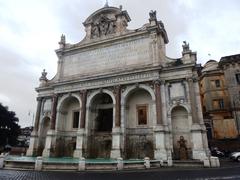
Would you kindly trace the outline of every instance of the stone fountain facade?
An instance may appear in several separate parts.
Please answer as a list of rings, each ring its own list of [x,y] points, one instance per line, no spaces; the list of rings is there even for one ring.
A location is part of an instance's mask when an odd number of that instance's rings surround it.
[[[89,16],[83,24],[86,32],[85,38],[77,44],[68,44],[63,34],[59,43],[60,48],[55,51],[58,57],[58,70],[54,78],[50,80],[46,78],[47,74],[44,70],[40,79],[40,86],[35,90],[38,92],[36,118],[27,155],[32,156],[57,157],[114,158],[122,157],[126,159],[150,157],[152,159],[179,159],[179,143],[180,137],[184,137],[188,159],[195,159],[204,160],[209,154],[208,145],[205,126],[203,120],[200,100],[196,60],[196,53],[191,51],[188,43],[184,42],[183,46],[182,57],[177,59],[173,59],[166,56],[166,45],[169,41],[163,22],[158,20],[155,11],[149,12],[149,21],[139,29],[131,30],[127,29],[128,24],[131,20],[127,11],[123,10],[121,6],[119,8],[106,6]]]

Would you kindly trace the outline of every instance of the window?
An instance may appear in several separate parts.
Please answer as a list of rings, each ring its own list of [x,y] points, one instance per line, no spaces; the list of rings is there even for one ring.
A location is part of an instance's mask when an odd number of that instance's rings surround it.
[[[223,99],[218,100],[219,102],[218,101],[219,105],[219,108],[222,109],[224,108],[224,103]]]
[[[147,123],[147,105],[138,105],[137,108],[137,113],[138,125],[146,125]]]
[[[79,124],[79,111],[75,111],[74,113],[73,111],[73,128],[78,128]]]
[[[236,74],[236,80],[239,85],[240,83],[240,74]]]
[[[216,87],[220,87],[220,80],[215,80],[215,85]]]
[[[219,99],[217,100],[213,100],[213,108],[216,109],[224,109],[224,100],[223,99]]]

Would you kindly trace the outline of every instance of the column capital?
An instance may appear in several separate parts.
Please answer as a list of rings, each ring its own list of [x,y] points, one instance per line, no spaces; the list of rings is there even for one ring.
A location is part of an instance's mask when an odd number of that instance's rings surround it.
[[[186,78],[188,82],[198,82],[199,81],[199,77],[195,76],[191,76],[191,77]]]
[[[87,89],[84,89],[79,91],[80,95],[86,94],[87,93]]]
[[[45,98],[41,97],[37,97],[36,99],[37,101],[41,101]]]
[[[115,96],[119,94],[120,92],[121,94],[121,85],[117,85],[113,87],[113,92]]]
[[[158,80],[154,80],[153,83],[155,85],[165,85],[166,83],[166,81],[164,80],[156,79]]]

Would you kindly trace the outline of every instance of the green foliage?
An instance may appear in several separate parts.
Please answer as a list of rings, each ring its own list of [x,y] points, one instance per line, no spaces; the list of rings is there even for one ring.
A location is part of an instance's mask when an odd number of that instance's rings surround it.
[[[17,143],[17,138],[20,132],[20,126],[16,123],[19,121],[17,117],[16,116],[15,112],[11,111],[8,110],[8,107],[4,107],[0,102],[0,147],[2,147],[6,145],[7,143],[13,146]]]

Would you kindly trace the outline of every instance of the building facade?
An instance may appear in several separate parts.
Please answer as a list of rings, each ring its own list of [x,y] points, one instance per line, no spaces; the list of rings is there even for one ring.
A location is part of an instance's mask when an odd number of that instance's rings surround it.
[[[40,79],[40,86],[36,89],[38,93],[38,102],[35,123],[27,155],[32,156],[36,155],[61,157],[114,158],[122,157],[126,159],[150,157],[152,159],[181,159],[184,152],[187,159],[205,159],[209,154],[206,129],[203,121],[196,63],[196,53],[191,51],[188,44],[184,41],[182,57],[178,59],[173,59],[166,56],[165,46],[168,42],[168,37],[162,22],[157,20],[156,11],[150,11],[149,16],[149,22],[138,29],[132,30],[126,28],[131,19],[126,11],[115,7],[106,6],[98,10],[88,17],[84,23],[86,34],[85,38],[80,42],[75,44],[67,44],[64,35],[59,43],[60,47],[56,52],[59,60],[57,75],[49,81],[44,70]]]
[[[228,139],[236,139],[239,135],[239,111],[240,85],[238,81],[239,76],[239,66],[240,60],[239,55],[235,55],[231,56],[227,56],[221,58],[220,62],[213,60],[208,61],[204,66],[201,71],[200,82],[200,86],[202,105],[204,119],[206,127],[208,131],[208,138],[217,140]]]
[[[237,136],[236,125],[234,119],[232,115],[230,102],[228,90],[226,84],[224,73],[220,67],[218,66],[218,62],[214,60],[210,60],[203,67],[200,79],[200,88],[202,103],[203,114],[206,127],[208,131],[208,139],[215,139],[234,138]]]
[[[219,63],[219,67],[223,70],[225,78],[227,88],[229,95],[230,107],[231,105],[231,111],[236,123],[236,126],[238,135],[239,137],[240,121],[240,54],[235,54],[237,55],[226,56],[221,58]]]

